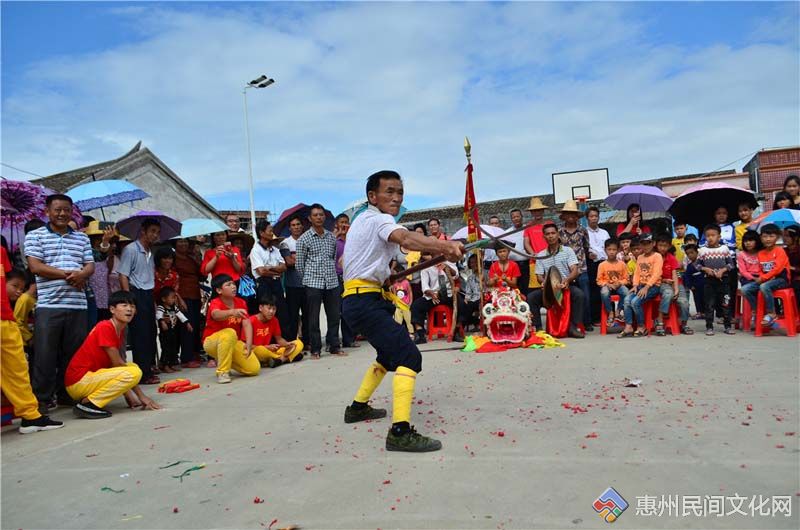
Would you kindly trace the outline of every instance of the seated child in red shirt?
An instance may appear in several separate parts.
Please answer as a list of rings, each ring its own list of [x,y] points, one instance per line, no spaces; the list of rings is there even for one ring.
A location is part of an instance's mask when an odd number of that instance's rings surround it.
[[[262,296],[259,300],[259,313],[249,318],[252,328],[252,334],[253,352],[261,363],[268,363],[270,368],[274,368],[284,363],[301,361],[303,357],[303,344],[301,340],[287,341],[282,337],[279,321],[275,316],[277,308],[275,296],[267,294]]]
[[[212,298],[207,308],[206,325],[203,336],[203,350],[217,362],[216,376],[219,384],[231,383],[230,372],[231,368],[244,376],[253,376],[258,375],[260,368],[259,358],[252,354],[252,326],[248,316],[246,302],[237,296],[237,285],[228,274],[220,274],[212,278]],[[244,342],[238,339],[244,336]]]
[[[754,281],[742,286],[741,291],[755,313],[757,305],[757,298],[759,291],[764,299],[765,315],[761,323],[764,326],[771,326],[777,317],[775,306],[773,291],[789,287],[789,259],[784,249],[775,245],[782,231],[774,224],[768,224],[761,227],[760,233],[763,249],[757,254],[761,265],[761,273]]]
[[[521,272],[516,262],[509,260],[509,250],[506,248],[498,248],[496,252],[498,260],[491,265],[489,273],[489,287],[494,287],[504,283],[509,287],[515,289],[517,288],[517,279],[521,276]]]
[[[124,396],[129,407],[153,410],[160,409],[160,405],[145,395],[138,386],[143,373],[135,363],[126,363],[120,353],[124,348],[124,331],[136,313],[135,299],[128,291],[119,291],[110,295],[109,302],[110,319],[101,321],[94,327],[70,361],[65,373],[64,383],[68,394],[77,402],[73,408],[74,415],[80,418],[93,419],[108,418],[113,414],[105,408],[109,403],[120,396]]]

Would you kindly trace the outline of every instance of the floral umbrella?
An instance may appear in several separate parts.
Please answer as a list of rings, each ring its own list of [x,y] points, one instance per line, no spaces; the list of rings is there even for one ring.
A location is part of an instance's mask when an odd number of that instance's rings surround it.
[[[48,220],[46,212],[46,196],[56,193],[51,189],[24,181],[16,181],[3,179],[0,183],[0,193],[2,208],[0,215],[2,234],[6,239],[12,252],[17,251],[24,240],[24,225],[29,221],[35,219]],[[73,206],[72,218],[80,227],[82,223],[82,215],[78,206]]]

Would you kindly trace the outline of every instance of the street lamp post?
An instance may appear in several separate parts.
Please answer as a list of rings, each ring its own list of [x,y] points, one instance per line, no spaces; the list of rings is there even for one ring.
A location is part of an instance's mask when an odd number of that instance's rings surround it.
[[[258,235],[256,232],[255,207],[254,202],[254,189],[252,171],[252,165],[248,115],[247,96],[247,89],[252,88],[265,88],[275,83],[274,79],[268,78],[265,74],[249,82],[243,89],[244,108],[245,126],[247,147],[249,180],[249,192],[251,220],[251,231],[253,236],[256,241],[258,240]]]

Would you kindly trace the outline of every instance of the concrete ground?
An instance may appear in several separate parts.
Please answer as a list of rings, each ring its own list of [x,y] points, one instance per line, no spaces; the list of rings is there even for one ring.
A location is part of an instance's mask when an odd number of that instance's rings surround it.
[[[97,421],[77,420],[63,407],[53,416],[66,422],[64,429],[23,436],[7,426],[2,433],[2,528],[152,529],[157,528],[372,528],[600,528],[608,526],[592,508],[593,501],[611,485],[628,501],[629,509],[613,524],[621,528],[799,528],[800,473],[798,440],[800,352],[797,340],[779,336],[756,339],[750,334],[619,340],[594,333],[585,340],[567,340],[565,348],[485,354],[438,351],[425,353],[412,414],[419,431],[442,439],[443,451],[417,455],[384,452],[384,439],[391,419],[352,425],[343,424],[343,413],[373,356],[366,343],[346,357],[304,361],[218,386],[210,368],[182,372],[203,386],[187,394],[158,395],[163,411],[127,411],[122,400],[112,404],[113,418]],[[688,496],[722,496],[726,514],[736,503],[746,515],[669,515],[665,506],[661,517],[636,514],[649,497],[665,497]],[[751,498],[789,496],[792,515],[759,515],[751,516]],[[375,404],[390,408],[391,376],[375,394]],[[641,378],[641,388],[622,387],[624,378]],[[174,477],[199,464],[206,464],[181,480]],[[439,341],[422,347],[429,350],[449,345]],[[180,460],[187,461],[166,469],[159,468]]]

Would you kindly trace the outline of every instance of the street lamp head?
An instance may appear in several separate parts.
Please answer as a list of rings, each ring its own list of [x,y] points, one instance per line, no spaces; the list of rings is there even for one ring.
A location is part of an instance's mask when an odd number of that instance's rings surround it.
[[[265,81],[261,82],[258,86],[257,84],[257,88],[265,88],[275,83],[275,80],[271,78],[270,78]]]
[[[262,75],[248,83],[249,85],[253,86],[257,85],[261,83],[267,79],[267,75]]]

